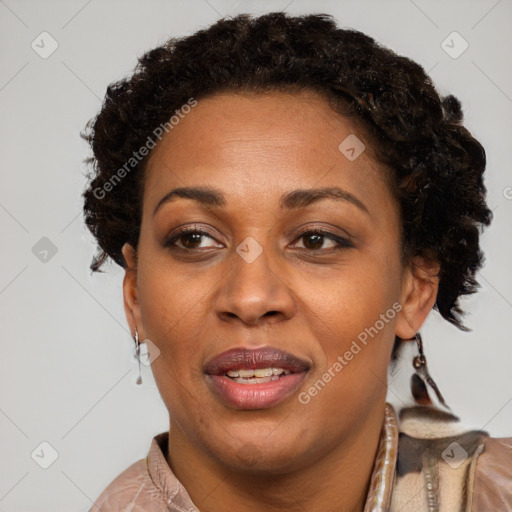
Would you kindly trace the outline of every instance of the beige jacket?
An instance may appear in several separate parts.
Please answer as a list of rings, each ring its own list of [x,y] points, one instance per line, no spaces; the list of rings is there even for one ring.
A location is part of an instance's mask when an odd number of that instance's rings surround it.
[[[382,432],[364,512],[512,512],[512,437],[502,438],[491,438],[486,431],[465,429],[455,417],[437,409],[421,406],[401,409],[398,420],[392,406],[387,402]],[[198,512],[185,489],[172,472],[166,460],[168,431],[154,437],[147,457],[136,462],[117,477],[103,492],[92,507],[89,512]]]

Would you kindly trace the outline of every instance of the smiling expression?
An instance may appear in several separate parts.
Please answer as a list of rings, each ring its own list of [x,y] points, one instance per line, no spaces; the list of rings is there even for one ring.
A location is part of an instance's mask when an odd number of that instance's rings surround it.
[[[305,465],[347,442],[353,442],[366,428],[378,432],[386,394],[387,371],[395,334],[409,338],[427,314],[404,306],[306,405],[297,397],[312,387],[347,351],[365,328],[370,327],[395,304],[405,304],[414,284],[408,267],[401,266],[400,209],[369,147],[352,162],[338,148],[351,133],[365,140],[350,121],[333,111],[322,97],[312,92],[272,94],[220,93],[199,100],[197,106],[152,150],[145,172],[142,221],[136,261],[128,244],[122,250],[128,265],[124,287],[126,311],[130,324],[159,348],[160,356],[151,364],[157,386],[169,411],[173,440],[232,468],[253,467],[278,472]],[[249,370],[260,370],[255,378]]]

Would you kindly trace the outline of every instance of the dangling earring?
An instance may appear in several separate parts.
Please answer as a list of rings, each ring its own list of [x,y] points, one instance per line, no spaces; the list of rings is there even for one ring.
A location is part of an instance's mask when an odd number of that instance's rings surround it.
[[[139,376],[137,379],[136,384],[140,385],[141,384],[142,384],[141,370],[140,351],[140,345],[139,337],[137,329],[135,329],[135,335],[134,339],[136,347],[135,351],[136,357],[138,360],[139,372]]]
[[[429,396],[425,382],[432,387],[438,399],[444,407],[451,410],[450,408],[446,403],[439,389],[434,381],[430,376],[428,371],[426,358],[423,352],[423,347],[421,335],[418,331],[413,339],[417,340],[416,341],[418,348],[419,354],[413,358],[413,367],[415,368],[415,372],[411,378],[411,391],[416,404],[432,406],[432,402]]]

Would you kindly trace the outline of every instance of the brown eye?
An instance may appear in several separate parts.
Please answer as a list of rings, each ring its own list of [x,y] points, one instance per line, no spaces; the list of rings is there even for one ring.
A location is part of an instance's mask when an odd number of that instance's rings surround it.
[[[322,246],[324,241],[324,237],[323,235],[312,233],[314,234],[310,234],[304,235],[301,237],[303,238],[305,247],[309,249],[316,250],[322,248]]]
[[[297,247],[315,251],[325,249],[325,250],[332,249],[339,249],[343,248],[354,247],[353,243],[348,239],[323,230],[311,230],[302,233],[297,240],[303,240],[303,247]],[[323,246],[326,240],[330,242],[330,246],[326,247]]]
[[[203,235],[195,232],[191,233],[189,233],[180,235],[179,239],[182,243],[183,246],[187,248],[196,248],[197,244],[201,242]]]
[[[164,243],[164,247],[176,248],[184,250],[191,250],[200,249],[213,246],[210,244],[201,246],[202,242],[207,239],[214,240],[207,232],[195,229],[184,229],[173,235]]]

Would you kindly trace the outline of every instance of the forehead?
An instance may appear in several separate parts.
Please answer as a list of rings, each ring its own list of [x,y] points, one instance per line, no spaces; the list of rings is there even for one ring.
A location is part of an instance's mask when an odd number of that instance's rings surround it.
[[[171,188],[206,184],[226,191],[226,195],[240,201],[269,198],[295,188],[340,186],[371,202],[376,200],[375,196],[387,192],[382,171],[370,155],[371,149],[353,123],[332,110],[326,100],[315,92],[305,91],[297,93],[220,93],[200,100],[158,144],[149,157],[145,179],[144,208],[153,206]]]

